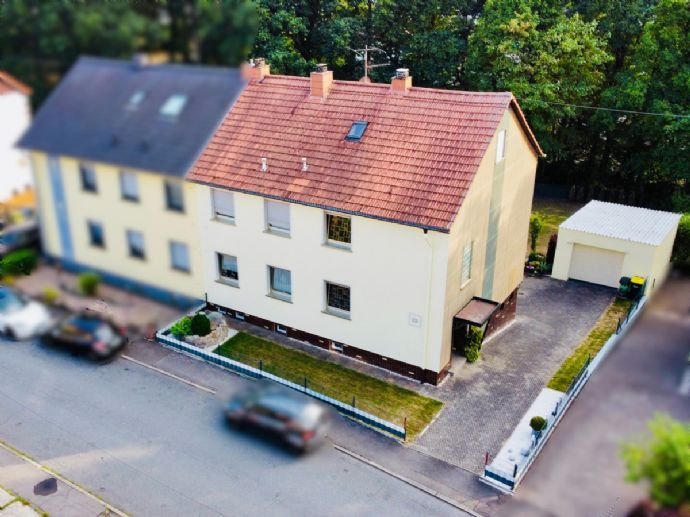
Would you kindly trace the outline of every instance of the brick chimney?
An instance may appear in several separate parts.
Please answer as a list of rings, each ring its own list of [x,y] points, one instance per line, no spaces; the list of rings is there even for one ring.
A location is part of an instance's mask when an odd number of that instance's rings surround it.
[[[242,78],[249,81],[261,81],[266,76],[270,75],[270,65],[266,64],[264,58],[254,58],[256,59],[251,59],[249,63],[243,63],[241,70]]]
[[[395,93],[407,93],[412,86],[412,78],[409,74],[409,69],[405,68],[398,68],[395,75],[392,79],[391,86],[391,90]]]
[[[328,70],[326,64],[318,64],[315,71],[311,72],[310,76],[311,92],[311,96],[326,98],[328,94],[333,81],[333,72]]]

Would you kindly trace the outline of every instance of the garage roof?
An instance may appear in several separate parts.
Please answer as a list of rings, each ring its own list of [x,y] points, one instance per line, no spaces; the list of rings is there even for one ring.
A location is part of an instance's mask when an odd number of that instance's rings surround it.
[[[675,232],[680,218],[680,214],[599,201],[591,201],[561,224],[560,228],[572,230],[652,245],[658,245],[667,237],[670,232]]]

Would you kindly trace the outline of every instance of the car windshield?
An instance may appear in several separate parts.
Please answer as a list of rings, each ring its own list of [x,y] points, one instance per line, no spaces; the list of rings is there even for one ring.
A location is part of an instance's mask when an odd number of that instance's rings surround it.
[[[19,296],[15,293],[9,290],[5,289],[0,289],[0,312],[9,313],[15,312],[21,310],[27,303]]]
[[[67,319],[62,324],[60,328],[63,333],[84,337],[94,336],[101,327],[106,326],[103,322],[97,319],[80,316],[76,316]]]
[[[105,323],[98,327],[95,332],[95,336],[97,340],[105,342],[109,342],[113,340],[114,336],[113,329],[109,325]]]

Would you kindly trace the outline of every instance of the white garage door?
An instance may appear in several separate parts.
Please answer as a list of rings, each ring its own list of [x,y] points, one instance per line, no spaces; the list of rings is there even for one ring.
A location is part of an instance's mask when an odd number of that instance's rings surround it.
[[[608,250],[574,243],[570,266],[569,277],[573,279],[614,287],[618,287],[622,269],[624,257],[623,253]]]

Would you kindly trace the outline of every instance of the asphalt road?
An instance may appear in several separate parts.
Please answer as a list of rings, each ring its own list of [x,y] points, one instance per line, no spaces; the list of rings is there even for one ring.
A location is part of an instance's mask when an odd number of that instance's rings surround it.
[[[267,439],[229,429],[222,419],[220,398],[122,359],[103,366],[33,343],[0,342],[0,438],[132,515],[160,516],[257,515],[447,515],[460,513],[455,508],[334,449],[330,444],[303,459]]]

